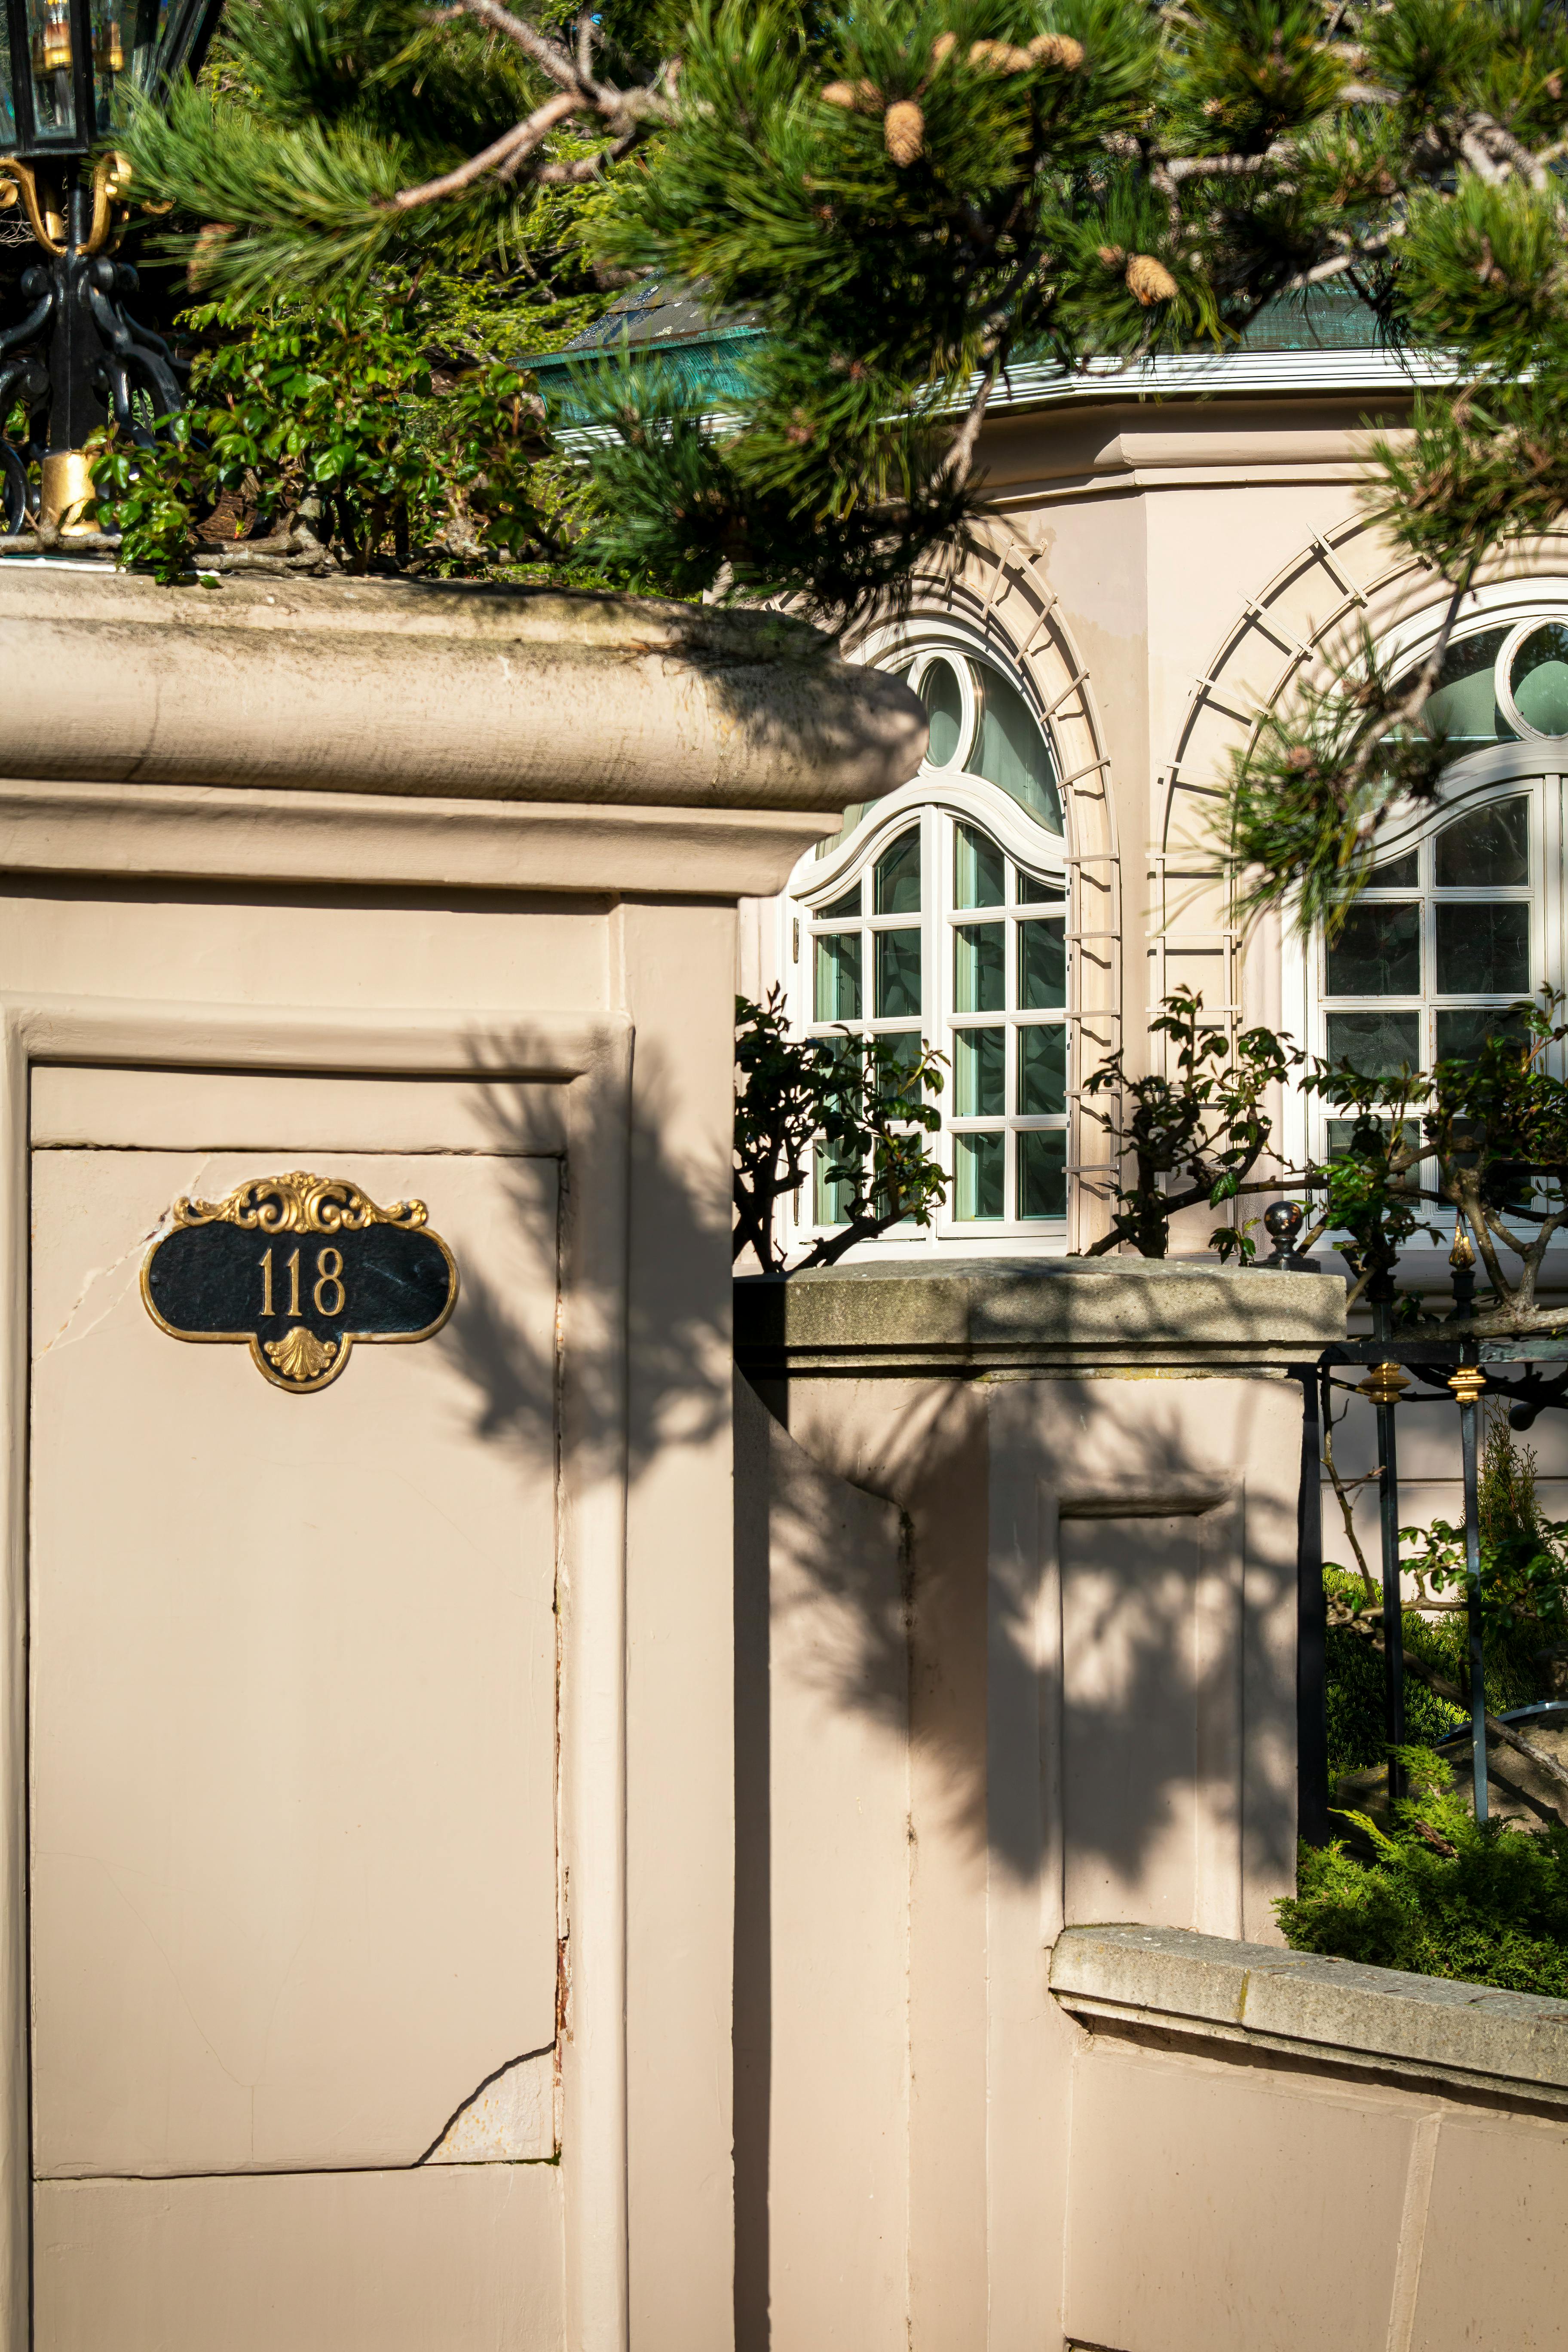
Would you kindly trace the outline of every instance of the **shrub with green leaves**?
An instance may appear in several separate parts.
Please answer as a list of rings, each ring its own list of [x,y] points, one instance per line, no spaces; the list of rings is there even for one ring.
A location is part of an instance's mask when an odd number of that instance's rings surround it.
[[[93,466],[100,527],[122,533],[121,561],[167,580],[188,576],[199,553],[230,570],[280,558],[300,570],[460,572],[549,557],[560,549],[539,506],[533,469],[545,450],[542,404],[515,368],[471,367],[437,394],[424,326],[409,288],[394,285],[315,303],[283,298],[260,313],[238,315],[232,299],[193,310],[190,325],[213,340],[194,363],[190,402],[151,450],[110,428]]]
[[[926,1139],[941,1124],[932,1097],[942,1089],[944,1058],[921,1041],[909,1053],[900,1039],[840,1033],[827,1038],[792,1035],[778,988],[763,1005],[737,998],[733,1255],[751,1248],[764,1271],[791,1272],[834,1263],[853,1246],[906,1220],[927,1227],[946,1190],[947,1175],[930,1155]],[[776,1217],[777,1204],[812,1181],[814,1154],[839,1202],[834,1228],[817,1237],[795,1266],[788,1266]]]
[[[1519,1443],[1500,1401],[1488,1408],[1479,1470],[1479,1541],[1487,1706],[1494,1716],[1550,1696],[1542,1653],[1561,1645],[1568,1630],[1568,1526],[1547,1519],[1538,1502],[1534,1450]],[[1470,1675],[1465,1529],[1437,1517],[1429,1525],[1401,1529],[1402,1570],[1415,1591],[1402,1613],[1406,1727],[1411,1738],[1430,1744],[1468,1725]],[[1363,1771],[1383,1764],[1385,1754],[1384,1656],[1361,1627],[1375,1627],[1381,1619],[1382,1595],[1363,1561],[1356,1572],[1331,1562],[1323,1570],[1330,1621],[1326,1653],[1328,1743],[1331,1774]],[[1444,1682],[1456,1696],[1447,1698],[1423,1680],[1422,1669]]]
[[[1448,1769],[1426,1748],[1400,1749],[1410,1794],[1394,1804],[1386,1828],[1360,1811],[1344,1816],[1372,1850],[1369,1861],[1357,1858],[1344,1840],[1300,1852],[1297,1895],[1273,1906],[1291,1948],[1417,1973],[1560,1998],[1568,1996],[1568,1826],[1525,1830],[1506,1820],[1478,1824],[1450,1787]]]

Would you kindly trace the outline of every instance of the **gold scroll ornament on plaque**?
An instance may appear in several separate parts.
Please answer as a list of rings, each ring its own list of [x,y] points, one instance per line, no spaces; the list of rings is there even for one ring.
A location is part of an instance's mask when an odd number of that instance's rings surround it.
[[[426,1203],[409,1200],[382,1209],[351,1181],[296,1172],[248,1180],[216,1203],[179,1198],[142,1265],[141,1291],[153,1322],[173,1338],[189,1342],[246,1344],[264,1378],[290,1395],[317,1393],[341,1376],[354,1343],[414,1343],[440,1331],[458,1303],[458,1272],[448,1245],[428,1225]]]

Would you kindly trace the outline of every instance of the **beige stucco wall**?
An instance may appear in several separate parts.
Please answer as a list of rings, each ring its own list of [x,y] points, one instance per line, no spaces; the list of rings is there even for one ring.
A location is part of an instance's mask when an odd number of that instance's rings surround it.
[[[766,1856],[742,1883],[737,1950],[752,2192],[737,2209],[742,2346],[904,2341],[935,2348],[1060,2343],[1073,2028],[1047,1997],[1045,1955],[1065,1925],[1116,1917],[1278,1943],[1270,1901],[1294,1885],[1296,1556],[1301,1391],[1282,1368],[1342,1329],[1342,1291],[1311,1277],[1223,1275],[1102,1261],[1079,1271],[847,1272],[742,1286],[739,1351],[773,1410],[742,1389],[737,1406],[738,1612],[752,1631],[737,1671],[741,1752],[767,1734],[741,1819],[742,1844]],[[1207,1377],[1161,1376],[1160,1360],[1213,1346]],[[847,2282],[835,2314],[798,2292],[800,2279]],[[759,2318],[763,2271],[772,2287],[772,2336]],[[861,2060],[827,2063],[850,2040]]]
[[[1316,1278],[1098,1261],[1094,1266],[848,1270],[742,1286],[737,1344],[761,1391],[737,1391],[737,2341],[748,2352],[905,2344],[948,2352],[1313,2352],[1329,2344],[1410,2352],[1562,2340],[1558,2208],[1568,2149],[1568,2006],[1288,1952],[1271,1903],[1294,1889],[1295,1622],[1300,1387],[1281,1368],[1342,1329],[1342,1291]],[[1219,1339],[1226,1325],[1232,1366],[1159,1365]]]
[[[57,570],[0,582],[13,771],[0,784],[0,2314],[8,2351],[485,2347],[723,2346],[732,2336],[731,1996],[734,1880],[729,1196],[735,899],[773,887],[846,799],[898,780],[918,757],[921,719],[906,694],[863,688],[809,633],[647,606],[380,589],[192,593]],[[174,1200],[298,1168],[350,1178],[378,1202],[417,1196],[457,1256],[462,1290],[450,1323],[417,1348],[360,1346],[319,1396],[281,1395],[238,1346],[182,1347],[145,1313],[137,1276]],[[292,725],[291,681],[332,726]],[[47,729],[41,681],[71,726]]]

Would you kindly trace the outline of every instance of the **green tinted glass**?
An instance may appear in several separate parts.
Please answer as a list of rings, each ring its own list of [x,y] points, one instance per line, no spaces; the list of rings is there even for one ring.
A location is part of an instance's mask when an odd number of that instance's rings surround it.
[[[998,845],[978,828],[960,824],[956,835],[954,906],[963,908],[1001,906],[1005,898],[1005,860]]]
[[[1061,807],[1052,750],[1037,719],[1017,688],[1000,672],[984,664],[975,664],[981,709],[976,747],[968,762],[969,768],[1016,799],[1046,828],[1058,835],[1062,829]]]
[[[816,910],[816,919],[819,920],[837,920],[858,918],[861,911],[860,882],[857,881],[851,887],[830,903]]]
[[[878,1064],[877,1092],[879,1099],[885,1101],[908,1094],[911,1101],[918,1100],[923,1093],[923,1087],[910,1092],[905,1076],[920,1059],[921,1040],[918,1030],[891,1034],[880,1034],[876,1040]]]
[[[954,1107],[958,1117],[1000,1117],[1005,1113],[1005,1031],[1000,1028],[959,1029],[953,1032]]]
[[[1326,948],[1326,987],[1329,996],[1416,995],[1421,990],[1420,902],[1387,903],[1359,901],[1348,910],[1339,938]]]
[[[819,935],[816,942],[815,1019],[819,1023],[858,1020],[861,1011],[861,935],[858,932]]]
[[[1568,736],[1568,626],[1560,622],[1549,622],[1533,630],[1517,648],[1510,666],[1510,688],[1518,712],[1527,724],[1547,737]]]
[[[1327,1022],[1327,1053],[1331,1063],[1346,1059],[1358,1073],[1373,1078],[1396,1076],[1402,1066],[1420,1066],[1420,1015],[1414,1011],[1394,1013],[1330,1013]]]
[[[921,935],[918,928],[875,932],[877,1016],[880,1018],[901,1018],[918,1016],[921,1010]]]
[[[875,868],[873,908],[877,914],[916,914],[921,910],[920,829],[913,828],[900,836],[878,860]]]
[[[1065,1024],[1051,1024],[1026,1026],[1019,1029],[1019,1111],[1026,1116],[1049,1116],[1062,1113],[1066,1107],[1066,1054],[1067,1032]]]
[[[828,1171],[835,1162],[829,1151],[819,1145],[814,1152],[814,1220],[819,1226],[847,1223],[853,1205],[854,1185],[847,1177],[831,1177]]]
[[[1024,904],[1048,903],[1060,900],[1064,894],[1064,885],[1060,880],[1038,879],[1020,868],[1016,868],[1016,894],[1019,902]]]
[[[1005,1132],[1001,1130],[991,1133],[954,1136],[955,1214],[961,1222],[999,1221],[1005,1213]]]
[[[1505,627],[1483,631],[1450,646],[1442,665],[1439,685],[1426,702],[1421,724],[1432,734],[1442,738],[1455,758],[1491,742],[1516,740],[1497,708],[1494,679],[1495,662],[1508,632]]]
[[[1036,919],[1017,925],[1018,980],[1018,1002],[1021,1008],[1031,1010],[1053,1010],[1065,1008],[1066,992],[1065,924],[1060,920]]]
[[[930,728],[927,758],[931,766],[945,767],[952,761],[962,739],[963,698],[959,678],[951,662],[938,657],[928,664],[919,691],[929,715]]]
[[[954,1009],[961,1013],[1005,1010],[1005,925],[959,926],[954,934],[955,971]]]
[[[1524,887],[1529,879],[1528,802],[1524,795],[1505,801],[1490,803],[1458,819],[1437,834],[1436,845],[1436,880],[1438,887]]]
[[[1490,1037],[1524,1038],[1529,1034],[1522,1018],[1503,1008],[1463,1007],[1436,1012],[1436,1059],[1472,1059]]]
[[[1525,992],[1530,987],[1530,907],[1521,901],[1438,902],[1435,911],[1436,988],[1438,994]]]
[[[1025,1220],[1064,1217],[1066,1211],[1066,1135],[1062,1130],[1024,1131],[1016,1135],[1018,1216]]]

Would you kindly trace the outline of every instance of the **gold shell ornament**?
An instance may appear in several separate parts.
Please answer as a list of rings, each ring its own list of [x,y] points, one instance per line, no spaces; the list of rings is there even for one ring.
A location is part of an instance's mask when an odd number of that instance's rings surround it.
[[[149,1314],[161,1331],[185,1342],[244,1344],[267,1381],[291,1395],[316,1394],[342,1376],[354,1344],[415,1343],[435,1336],[450,1318],[459,1295],[458,1267],[445,1241],[429,1228],[426,1203],[408,1200],[382,1208],[350,1180],[300,1171],[250,1179],[216,1202],[176,1199],[142,1267],[142,1294]]]

